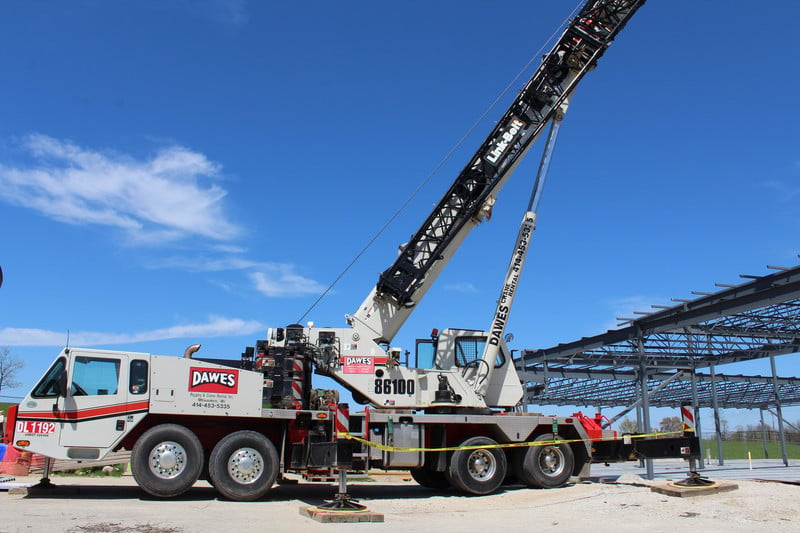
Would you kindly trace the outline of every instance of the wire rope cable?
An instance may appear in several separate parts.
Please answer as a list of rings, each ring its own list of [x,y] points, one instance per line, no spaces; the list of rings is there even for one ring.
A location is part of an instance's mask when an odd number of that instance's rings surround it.
[[[456,143],[434,167],[411,194],[368,241],[339,274],[318,297],[296,322],[301,323],[366,252],[391,224],[405,209],[471,135],[478,126],[484,121],[487,116],[514,86],[522,76],[549,45],[557,35],[563,32],[567,24],[576,14],[585,2],[581,0],[577,5],[545,42],[533,55],[479,117],[474,122]]]

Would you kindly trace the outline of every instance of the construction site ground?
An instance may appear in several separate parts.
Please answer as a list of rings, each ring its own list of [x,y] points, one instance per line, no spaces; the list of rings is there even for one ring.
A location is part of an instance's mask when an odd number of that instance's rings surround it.
[[[320,523],[300,514],[302,508],[319,505],[332,498],[337,489],[336,483],[312,484],[303,481],[276,486],[264,500],[246,503],[221,500],[210,486],[201,481],[187,494],[175,500],[153,500],[142,493],[130,475],[119,477],[53,477],[56,489],[24,490],[25,486],[38,482],[38,476],[18,477],[12,482],[0,483],[0,532],[148,532],[152,533],[260,531],[332,531],[365,529],[395,531],[586,531],[591,532],[742,531],[800,532],[800,462],[793,460],[787,468],[780,460],[754,461],[752,470],[748,461],[726,461],[725,465],[708,464],[703,473],[714,480],[737,484],[736,490],[689,497],[671,497],[652,491],[650,485],[662,486],[685,477],[687,467],[676,460],[656,460],[654,480],[643,479],[646,470],[633,463],[593,467],[593,481],[572,484],[560,489],[538,490],[512,486],[486,497],[465,496],[449,491],[436,491],[417,486],[407,474],[372,473],[369,479],[352,480],[348,485],[350,494],[373,512],[383,514],[384,523]]]

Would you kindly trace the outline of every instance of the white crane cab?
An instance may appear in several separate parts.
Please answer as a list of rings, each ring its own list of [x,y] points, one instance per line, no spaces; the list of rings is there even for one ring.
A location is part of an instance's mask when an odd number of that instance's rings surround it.
[[[150,359],[149,354],[64,348],[37,384],[27,395],[18,407],[15,429],[16,439],[30,442],[26,449],[57,459],[91,460],[101,457],[118,445],[121,440],[147,413],[150,393],[148,388]]]

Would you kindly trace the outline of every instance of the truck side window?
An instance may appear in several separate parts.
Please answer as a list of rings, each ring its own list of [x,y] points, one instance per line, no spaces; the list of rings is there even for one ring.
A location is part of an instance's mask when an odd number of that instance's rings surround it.
[[[111,359],[77,356],[75,360],[72,378],[71,395],[76,396],[91,395],[115,395],[118,391],[120,364],[120,359]]]
[[[435,348],[435,342],[431,339],[417,339],[416,344],[416,368],[429,369],[433,368],[434,364]]]
[[[63,358],[59,358],[51,367],[32,391],[32,397],[38,398],[55,397],[58,395],[58,383],[60,379],[62,379],[65,372],[66,360]]]
[[[129,390],[131,394],[144,394],[147,392],[148,382],[148,365],[147,361],[141,360],[133,360],[130,364]]]

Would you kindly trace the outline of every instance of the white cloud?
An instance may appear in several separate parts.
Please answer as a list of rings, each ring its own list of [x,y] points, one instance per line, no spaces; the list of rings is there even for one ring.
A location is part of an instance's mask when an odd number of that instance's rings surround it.
[[[241,257],[233,255],[217,257],[199,256],[175,256],[151,261],[148,267],[155,268],[174,268],[191,272],[217,272],[243,270],[256,268],[260,263]]]
[[[778,200],[782,203],[786,203],[795,202],[795,200],[800,194],[800,187],[793,183],[788,183],[778,180],[768,180],[762,183],[763,186],[778,193]]]
[[[202,185],[219,175],[221,166],[200,153],[175,145],[165,148],[148,158],[136,159],[128,155],[92,150],[42,134],[33,134],[24,139],[23,146],[35,162],[27,167],[0,165],[0,200],[33,209],[50,218],[72,224],[109,226],[126,232],[126,243],[175,244],[176,240],[193,236],[204,237],[216,241],[207,244],[208,255],[152,259],[149,266],[155,268],[176,268],[191,272],[244,271],[256,290],[268,297],[291,297],[319,294],[325,289],[319,283],[296,272],[292,264],[253,261],[242,256],[247,251],[235,241],[241,229],[226,218],[222,203],[228,191],[213,183]]]
[[[269,297],[287,297],[318,294],[324,292],[324,287],[315,281],[295,273],[292,265],[274,264],[270,265],[260,265],[259,270],[250,274],[250,277],[258,291]]]
[[[179,146],[171,146],[163,149],[148,159],[138,160],[123,154],[103,153],[40,134],[32,134],[25,139],[24,146],[35,159],[35,164],[28,168],[14,168],[0,164],[0,199],[36,210],[48,217],[72,224],[93,224],[111,226],[124,230],[133,240],[163,242],[194,235],[225,241],[239,235],[240,229],[225,217],[222,201],[228,192],[216,184],[200,185],[201,178],[214,178],[220,173],[220,165],[208,160],[204,155]]]
[[[476,287],[471,283],[466,282],[462,283],[456,283],[446,284],[443,288],[447,291],[466,293],[477,293],[478,291]]]
[[[70,332],[69,337],[70,344],[84,346],[125,344],[182,338],[202,338],[247,335],[265,330],[266,326],[256,321],[248,321],[236,318],[210,317],[209,322],[197,324],[184,324],[149,331],[129,333],[85,332]],[[66,344],[67,338],[66,332],[60,332],[28,328],[1,328],[0,333],[0,345],[17,346],[62,346]]]
[[[181,9],[218,25],[235,30],[239,30],[247,24],[250,18],[247,0],[172,0],[168,2],[162,0],[160,7],[168,7]]]
[[[219,22],[236,29],[243,27],[249,20],[248,6],[246,0],[207,0],[204,2],[193,2],[192,4],[198,7],[210,19]]]
[[[247,271],[247,275],[256,290],[268,297],[293,297],[322,294],[324,287],[319,283],[296,272],[296,267],[288,263],[258,262],[235,256],[211,257],[198,256],[196,257],[174,257],[152,262],[150,266],[156,268],[175,268],[192,272],[208,272]],[[223,284],[224,288],[229,289],[228,284]]]

